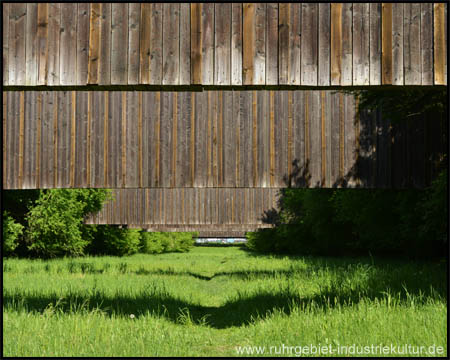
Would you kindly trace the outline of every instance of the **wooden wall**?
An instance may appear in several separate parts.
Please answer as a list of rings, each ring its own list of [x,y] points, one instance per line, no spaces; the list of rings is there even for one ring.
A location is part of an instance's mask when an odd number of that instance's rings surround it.
[[[113,194],[114,200],[107,202],[99,213],[89,217],[85,222],[89,224],[129,224],[133,226],[150,229],[154,231],[186,231],[193,228],[204,231],[249,231],[256,228],[272,226],[266,220],[268,211],[279,208],[277,202],[279,189],[255,188],[238,189],[232,188],[175,188],[173,189],[114,189]]]
[[[404,85],[447,85],[447,4],[441,3],[202,3],[3,3],[3,84],[11,86],[60,85],[136,85],[140,84],[163,85],[276,85],[325,86]]]
[[[378,111],[357,113],[357,106],[352,95],[330,90],[279,90],[213,90],[201,92],[47,91],[9,91],[3,93],[3,185],[5,189],[54,188],[181,188],[186,187],[253,188],[362,186],[367,187],[422,187],[431,181],[433,160],[444,148],[441,135],[446,129],[445,119],[411,119],[403,124],[390,126],[388,116]]]

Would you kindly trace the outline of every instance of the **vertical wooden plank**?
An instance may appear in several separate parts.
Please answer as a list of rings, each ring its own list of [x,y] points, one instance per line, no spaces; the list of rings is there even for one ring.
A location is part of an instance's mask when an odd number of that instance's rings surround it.
[[[35,91],[27,91],[25,94],[25,105],[24,128],[24,148],[23,150],[25,155],[23,173],[23,189],[31,188],[35,188],[36,184],[35,174],[36,150],[36,135],[37,115],[36,111],[37,107],[37,99]],[[6,101],[6,92],[4,92],[4,115],[5,117]],[[4,178],[7,175],[5,169],[5,149],[4,152]],[[5,132],[5,127],[4,130],[4,146],[6,145]],[[7,125],[5,118],[3,126]]]
[[[354,187],[356,183],[355,182],[355,178],[353,172],[355,165],[356,158],[355,149],[356,142],[355,123],[355,103],[354,96],[350,94],[346,94],[344,98],[344,115],[345,117],[344,122],[345,144],[345,152],[344,175],[347,180],[347,187]],[[387,148],[388,144],[387,140],[387,136],[384,136],[385,143],[384,150],[387,155]],[[386,179],[388,174],[385,174]],[[382,130],[385,131],[385,128]]]
[[[143,108],[142,100],[143,98],[143,93],[139,91],[138,96],[138,171],[139,187],[142,188],[143,186],[143,143],[142,145],[143,137],[143,122],[142,124],[143,116],[142,112]]]
[[[77,85],[86,85],[87,81],[88,63],[89,41],[89,3],[79,3],[78,5],[77,22],[78,20],[77,29]]]
[[[433,85],[433,5],[430,3],[422,3],[421,6],[421,26],[420,31],[421,37],[420,41],[421,47],[421,65],[422,85]]]
[[[100,33],[100,45],[98,65],[98,80],[100,85],[111,84],[111,3],[102,3],[101,6]]]
[[[270,140],[269,146],[270,168],[270,186],[273,187],[275,183],[275,126],[275,114],[274,116],[275,110],[275,95],[274,91],[269,91],[269,115],[270,125],[269,130],[270,136],[269,134]]]
[[[10,3],[2,3],[3,15],[3,54],[3,85],[9,85],[9,44],[10,10]],[[30,16],[30,19],[27,18],[27,28],[29,23],[32,29],[31,23],[36,23],[37,15],[33,15],[31,9],[34,8],[33,12],[37,13],[37,4],[30,4],[30,6],[27,5],[27,12]],[[32,40],[35,36],[30,36],[26,38],[27,43],[31,42],[35,48],[35,45]],[[36,66],[36,60],[30,59],[30,64],[34,69]],[[27,54],[31,55],[31,52],[28,51],[28,45],[27,47]],[[37,32],[35,31],[30,34],[34,34]],[[27,33],[29,33],[28,28],[27,29]],[[35,52],[34,55],[35,58]],[[31,76],[31,70],[30,73]]]
[[[120,187],[119,170],[120,169],[119,162],[120,147],[121,140],[120,136],[121,112],[121,93],[117,91],[108,92],[107,104],[104,104],[108,114],[107,119],[107,129],[105,129],[108,135],[107,137],[108,141],[107,145],[108,149],[107,154],[108,154],[107,161],[107,182],[109,187],[114,188]]]
[[[257,92],[253,90],[252,95],[252,160],[253,166],[252,183],[251,181],[253,187],[258,186],[258,136],[257,138],[258,130],[258,126],[257,117],[258,113],[257,100]]]
[[[420,51],[421,47],[420,38],[420,12],[421,8],[420,4],[413,4],[409,3],[404,5],[404,63],[405,67],[404,71],[405,81],[405,85],[421,85],[421,60]]]
[[[243,37],[242,30],[242,3],[232,3],[232,9],[231,50],[231,85],[242,85],[242,38]]]
[[[18,106],[17,97],[17,92],[9,92],[3,94],[7,95],[6,101],[7,101],[6,107],[4,107],[4,115],[6,118],[4,124],[4,143],[6,146],[4,153],[4,162],[6,169],[4,173],[4,182],[6,182],[5,187],[7,189],[11,189],[15,188],[14,183],[14,179],[17,178],[14,169],[15,162],[14,160],[14,156],[17,152],[14,146],[15,141],[18,136],[13,136],[17,133],[16,120],[18,117],[17,110]]]
[[[112,3],[112,13],[111,30],[112,28],[111,39],[111,84],[127,84],[127,74],[128,70],[127,57],[127,47],[123,46],[128,43],[128,11],[129,3]]]
[[[88,92],[86,91],[76,92],[77,111],[76,122],[77,120],[76,129],[76,137],[75,160],[75,187],[87,187],[87,147],[88,135],[87,137],[88,129]]]
[[[141,101],[140,119],[142,130],[142,135],[140,135],[142,150],[141,158],[142,164],[142,175],[143,179],[142,183],[142,187],[147,187],[154,186],[155,182],[155,173],[154,175],[156,158],[154,150],[155,142],[155,119],[156,115],[155,92],[142,92]]]
[[[254,74],[255,43],[255,17],[256,5],[253,3],[244,3],[243,8],[243,85],[249,85],[253,84]]]
[[[293,98],[292,91],[288,91],[288,107],[287,111],[288,115],[288,131],[287,154],[287,173],[286,175],[288,179],[292,171],[293,148],[293,135],[294,137],[293,130]]]
[[[166,3],[162,5],[164,10],[163,19],[163,76],[163,84],[168,85],[175,85],[179,84],[179,55],[180,57],[179,48],[180,41],[179,34],[179,27],[180,21],[179,17],[180,5],[179,3]]]
[[[162,84],[163,60],[163,4],[159,3],[152,4],[151,26],[150,49],[151,54],[150,57],[150,84]]]
[[[330,4],[324,3],[319,3],[318,36],[318,47],[319,51],[318,62],[318,86],[325,86],[330,85],[330,51],[331,21]]]
[[[254,59],[253,80],[253,84],[258,85],[264,85],[266,76],[265,74],[266,62],[266,3],[256,3],[255,16],[255,39],[254,37],[255,45]]]
[[[332,111],[331,130],[330,128],[331,136],[330,142],[331,148],[331,179],[332,187],[337,187],[340,180],[340,121],[341,114],[340,109],[340,100],[341,94],[336,92],[331,95],[332,107]]]
[[[303,61],[303,42],[301,39],[302,35],[302,31],[305,30],[303,26],[303,22],[302,13],[304,4],[294,3],[290,4],[289,21],[289,76],[288,83],[291,85],[300,85],[301,81],[301,61]]]
[[[69,166],[70,162],[70,118],[71,108],[70,104],[71,98],[70,93],[66,91],[55,92],[58,98],[57,102],[58,106],[57,108],[58,116],[58,125],[56,130],[57,142],[56,177],[55,186],[59,188],[68,187],[70,186],[70,180],[69,176],[70,172]],[[36,100],[36,94],[30,94],[31,98],[28,100]],[[32,105],[27,101],[27,107]],[[25,151],[30,154],[27,150],[25,147]],[[32,148],[34,154],[34,145]],[[36,122],[34,118],[32,122]],[[25,144],[27,146],[26,141]]]
[[[196,146],[195,151],[195,178],[194,187],[201,187],[206,186],[206,178],[207,164],[206,159],[207,149],[206,144],[207,136],[206,138],[207,126],[207,101],[206,97],[209,92],[194,92],[195,102],[195,142]]]
[[[331,6],[331,85],[341,85],[342,50],[342,3],[332,3]]]
[[[26,58],[26,85],[36,85],[38,73],[37,70],[37,37],[36,39],[37,31],[37,15],[38,3],[27,3],[26,28],[26,48],[25,52]],[[3,4],[4,16],[8,17],[3,19],[3,32],[4,36],[3,45],[4,50],[3,53],[3,63],[6,71],[3,72],[4,76],[4,84],[7,85],[8,63],[8,55],[7,51],[8,47],[9,19],[9,10],[10,4]]]
[[[88,70],[88,84],[97,84],[98,82],[100,47],[101,25],[102,7],[102,3],[92,3],[90,8],[89,43]]]
[[[275,127],[275,153],[276,161],[275,182],[276,186],[285,186],[286,184],[287,167],[288,131],[288,92],[284,90],[275,93],[275,110],[278,118],[276,119],[277,123]]]
[[[392,53],[393,73],[392,77],[393,85],[403,85],[404,81],[403,72],[404,68],[403,67],[403,10],[404,4],[400,3],[394,3],[392,6]]]
[[[322,185],[330,189],[333,185],[332,170],[333,163],[332,165],[332,121],[333,123],[332,114],[332,91],[324,91],[325,95],[325,100],[326,104],[322,107],[325,113],[322,119],[322,162],[326,162],[325,163],[325,167],[323,163],[322,164],[322,170],[324,166],[326,170],[322,174],[325,178],[325,183]]]
[[[78,13],[78,4],[74,3],[61,3],[61,16],[60,61],[60,85],[75,85],[77,81],[77,18],[73,15]]]
[[[235,124],[235,141],[233,145],[235,148],[235,167],[233,187],[238,187],[240,183],[240,91],[233,91],[232,119],[234,119],[233,123]]]
[[[42,3],[38,5],[38,30],[37,34],[38,54],[38,76],[37,85],[45,85],[47,80],[47,76],[48,66],[47,62],[48,56],[48,4]]]
[[[202,8],[202,84],[207,85],[214,85],[214,24],[215,20],[214,13],[214,3],[203,3]]]
[[[381,3],[370,3],[370,33],[369,37],[370,45],[370,85],[381,85]]]
[[[161,115],[160,138],[161,155],[160,156],[160,187],[170,187],[170,182],[171,176],[170,171],[172,162],[171,155],[172,142],[173,124],[172,118],[173,114],[173,103],[174,99],[173,92],[161,92]]]
[[[196,145],[195,141],[196,131],[196,118],[195,120],[196,104],[195,93],[192,93],[190,97],[191,102],[190,121],[190,128],[191,130],[189,142],[190,142],[190,170],[189,169],[190,175],[190,186],[193,187],[195,183],[195,176],[196,156],[195,158],[196,152]]]
[[[103,176],[103,183],[106,188],[109,186],[108,171],[108,166],[109,152],[108,148],[109,144],[108,134],[109,122],[109,91],[105,91],[103,94],[103,151],[103,167],[104,171]]]
[[[129,6],[128,34],[128,84],[139,84],[139,72],[140,64],[139,66],[140,52],[139,48],[140,42],[139,43],[140,28],[140,10],[141,4],[137,3],[130,3]]]
[[[310,111],[309,116],[310,120],[309,124],[310,136],[310,151],[311,187],[320,187],[321,183],[322,171],[322,164],[321,166],[322,158],[322,151],[321,146],[322,138],[321,131],[322,129],[321,124],[321,120],[320,93],[316,92],[310,92],[310,98],[309,109]]]
[[[268,3],[267,6],[266,35],[266,70],[265,68],[266,77],[265,81],[266,85],[278,85],[278,3]]]
[[[203,38],[202,33],[203,29],[202,28],[203,23],[202,20],[202,3],[191,3],[191,14],[190,12],[191,20],[191,84],[202,84],[202,56],[203,52],[202,50],[203,46],[202,41]]]
[[[53,106],[53,165],[53,173],[52,186],[56,188],[58,176],[58,136],[57,137],[58,131],[58,126],[59,128],[58,122],[60,122],[58,118],[59,118],[58,113],[58,94],[57,92],[53,92],[53,97],[54,101]]]
[[[26,14],[27,8],[25,3],[10,3],[9,32],[8,59],[9,77],[9,85],[20,85],[24,84],[26,77],[26,59],[25,55],[26,45],[26,41],[25,37],[26,31]]]
[[[278,46],[279,62],[278,66],[279,66],[278,80],[280,85],[288,84],[289,74],[290,73],[289,69],[290,41],[289,42],[290,34],[290,4],[286,3],[279,3],[279,31],[278,35],[279,37]]]
[[[447,65],[447,40],[446,36],[447,32],[446,25],[446,4],[440,3],[436,3],[432,6],[434,6],[434,83],[437,85],[447,85],[447,73],[446,69]]]
[[[45,188],[49,188],[53,187],[54,175],[54,106],[56,106],[55,101],[55,93],[47,90],[44,94],[44,98],[42,112],[42,139],[41,174],[41,186]]]
[[[139,109],[139,94],[142,92],[131,92],[129,91],[124,93],[126,97],[126,142],[125,140],[126,148],[126,187],[135,188],[139,186],[139,164],[138,143],[139,129],[138,123],[139,119],[138,115]]]
[[[24,163],[23,165],[24,149],[24,129],[25,107],[25,96],[24,91],[20,91],[19,120],[19,136],[18,159],[18,188],[21,189],[23,185],[23,169]]]
[[[352,3],[343,3],[342,8],[342,58],[341,67],[341,85],[346,86],[352,85],[352,51],[353,47],[352,42]]]
[[[392,22],[393,17],[392,10],[392,3],[382,3],[382,83],[383,85],[387,84],[392,85]]]
[[[127,92],[121,90],[121,106],[122,104],[121,111],[121,129],[120,127],[121,135],[121,170],[120,174],[121,180],[121,187],[125,188],[127,185],[127,139],[127,103],[126,98]]]
[[[70,187],[75,187],[75,152],[76,146],[75,142],[76,136],[76,92],[72,91],[70,94],[71,98],[70,121]],[[38,149],[40,149],[40,133],[38,133]],[[41,98],[38,98],[38,110],[41,105]],[[39,172],[39,167],[37,164],[37,169]],[[40,118],[38,120],[40,123]],[[40,126],[37,128],[40,129]]]
[[[353,3],[353,78],[353,85],[369,85],[370,62],[369,59],[369,31],[370,7],[368,3]],[[389,34],[390,37],[393,34]]]
[[[236,151],[235,143],[236,125],[236,119],[234,118],[233,97],[233,91],[223,91],[223,101],[221,105],[222,114],[223,140],[223,177],[222,179],[224,187],[232,187],[235,185]]]
[[[190,85],[190,3],[181,3],[180,6],[180,61],[179,63],[180,67],[179,74],[180,78],[179,83],[181,85]]]
[[[151,24],[151,3],[141,3],[140,19],[140,34],[139,39],[140,43],[139,48],[139,59],[140,57],[139,66],[139,84],[150,84],[150,48]]]
[[[60,85],[60,67],[59,63],[60,55],[60,38],[61,22],[61,18],[60,3],[53,3],[49,5],[48,33],[48,60],[47,85]]]
[[[302,76],[301,81],[302,85],[317,85],[317,76],[318,54],[318,4],[302,4],[302,26],[301,67],[301,74]]]
[[[104,131],[105,113],[105,97],[103,92],[92,92],[91,108],[92,114],[90,120],[90,127],[89,129],[91,142],[89,155],[91,167],[90,174],[90,187],[106,187],[105,176],[104,178],[105,168],[105,152],[104,154],[105,146],[105,135]]]
[[[258,148],[258,161],[257,165],[258,173],[258,182],[257,186],[267,187],[270,186],[270,178],[269,174],[270,170],[270,159],[269,155],[270,139],[270,134],[269,130],[270,122],[268,111],[268,105],[269,91],[258,91],[257,94],[257,112],[256,110],[258,139],[257,138]]]
[[[172,124],[172,146],[170,147],[171,151],[171,156],[170,177],[170,187],[176,187],[177,169],[177,156],[178,136],[177,132],[178,128],[178,93],[173,91],[172,96],[173,97],[172,114],[171,118]]]
[[[299,186],[305,186],[304,172],[306,164],[305,163],[305,109],[304,96],[305,92],[297,90],[293,92],[293,107],[292,111],[293,115],[293,152],[291,166],[291,172],[289,175],[289,185],[294,187]]]
[[[231,85],[231,3],[215,3],[215,34],[214,71],[214,85]]]

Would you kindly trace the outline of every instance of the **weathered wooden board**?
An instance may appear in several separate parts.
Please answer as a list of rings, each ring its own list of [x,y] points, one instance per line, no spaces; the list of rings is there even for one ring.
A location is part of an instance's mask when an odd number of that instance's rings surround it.
[[[276,85],[327,86],[409,85],[446,85],[447,52],[446,25],[446,3],[172,3],[20,3],[3,4],[3,40],[4,86],[65,85],[191,85]]]
[[[402,171],[390,184],[381,182],[399,165],[395,159],[396,146],[391,154],[384,153],[391,135],[380,130],[386,128],[385,119],[380,115],[357,114],[355,102],[350,94],[328,90],[313,91],[309,90],[209,90],[200,92],[178,91],[151,92],[99,91],[41,91],[23,97],[24,91],[7,91],[4,96],[5,160],[6,188],[45,187],[102,187],[119,188],[162,187],[166,188],[183,187],[242,188],[265,187],[357,186],[359,179],[368,181],[365,186],[402,186]],[[436,143],[411,149],[413,161],[430,161],[428,146],[439,148],[442,131],[434,133]],[[361,161],[369,165],[356,168]],[[27,150],[37,148],[33,155]],[[396,132],[401,138],[403,129]],[[408,131],[415,132],[415,125]]]
[[[279,195],[279,189],[268,189],[264,188],[246,189],[224,188],[175,188],[171,189],[119,189],[113,190],[113,199],[105,204],[102,211],[86,219],[87,224],[137,224],[149,227],[155,226],[157,228],[162,226],[170,228],[192,227],[216,230],[221,228],[239,230],[249,230],[261,227],[268,227],[273,226],[265,216],[266,212],[277,207],[277,199]],[[196,197],[200,200],[201,204],[207,204],[206,208],[198,207],[190,214],[186,214],[183,210],[186,204],[196,203]],[[233,208],[234,213],[227,210],[231,202],[239,204]],[[123,214],[119,217],[113,215],[118,213]]]

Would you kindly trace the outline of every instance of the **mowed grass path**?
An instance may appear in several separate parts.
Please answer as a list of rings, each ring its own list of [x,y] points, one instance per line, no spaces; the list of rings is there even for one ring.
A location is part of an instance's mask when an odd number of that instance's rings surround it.
[[[422,263],[378,260],[369,258],[350,259],[276,256],[258,256],[238,248],[197,248],[186,254],[137,255],[126,257],[94,257],[49,260],[5,259],[3,265],[4,284],[3,295],[3,351],[5,356],[237,356],[236,346],[266,346],[265,353],[257,355],[275,356],[270,347],[309,345],[323,346],[356,345],[360,346],[381,345],[447,346],[447,278],[446,263]],[[242,348],[245,356],[253,349]]]

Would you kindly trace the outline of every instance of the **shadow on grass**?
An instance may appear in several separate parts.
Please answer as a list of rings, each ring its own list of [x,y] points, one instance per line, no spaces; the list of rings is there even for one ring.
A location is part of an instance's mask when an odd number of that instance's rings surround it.
[[[266,318],[275,311],[289,315],[295,307],[301,311],[314,310],[327,311],[339,306],[352,306],[364,300],[371,301],[377,299],[381,300],[389,298],[391,304],[409,304],[412,300],[416,306],[431,301],[447,301],[447,290],[445,269],[436,268],[424,273],[422,277],[406,268],[402,272],[373,267],[366,275],[361,275],[361,270],[356,266],[352,268],[336,268],[331,282],[326,285],[319,284],[320,291],[312,296],[303,296],[294,288],[296,280],[290,280],[289,271],[282,272],[288,281],[272,292],[264,291],[253,293],[239,292],[219,307],[204,306],[181,299],[169,293],[164,286],[160,287],[151,282],[144,291],[135,295],[118,294],[112,297],[106,296],[96,289],[87,294],[68,293],[63,299],[57,293],[42,295],[30,295],[25,292],[10,294],[4,292],[3,303],[4,309],[12,308],[21,311],[44,313],[50,311],[63,313],[86,312],[100,310],[107,315],[129,317],[132,313],[137,317],[150,313],[167,319],[178,324],[192,323],[197,324],[204,324],[217,329],[246,325]],[[213,276],[266,276],[272,272],[262,271],[238,271],[218,273]],[[187,275],[183,272],[170,272],[174,276]],[[196,274],[189,274],[193,277],[210,279]],[[356,280],[352,276],[361,276],[360,280]],[[418,273],[424,269],[416,268]]]

